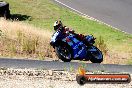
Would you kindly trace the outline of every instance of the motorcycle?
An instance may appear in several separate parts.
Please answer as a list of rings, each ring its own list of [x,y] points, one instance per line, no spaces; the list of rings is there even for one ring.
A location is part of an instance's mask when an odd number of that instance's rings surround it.
[[[52,36],[50,43],[51,47],[52,45],[59,59],[60,59],[65,62],[70,62],[72,60],[83,60],[87,61],[89,60],[93,63],[101,63],[103,61],[103,57],[102,53],[97,47],[93,45],[95,43],[95,39],[97,39],[92,36],[93,35],[88,35],[84,37],[83,41],[82,41],[78,39],[77,38],[75,34],[71,33],[64,33],[60,30],[57,30]]]

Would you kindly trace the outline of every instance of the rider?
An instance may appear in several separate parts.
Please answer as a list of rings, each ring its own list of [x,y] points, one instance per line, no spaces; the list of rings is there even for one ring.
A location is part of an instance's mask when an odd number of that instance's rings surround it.
[[[77,39],[81,40],[82,41],[83,40],[85,36],[83,34],[79,34],[75,33],[75,31],[71,29],[67,28],[69,27],[63,26],[63,25],[61,21],[55,21],[54,24],[54,29],[55,31],[59,30],[63,32],[64,33],[71,33],[75,35]]]

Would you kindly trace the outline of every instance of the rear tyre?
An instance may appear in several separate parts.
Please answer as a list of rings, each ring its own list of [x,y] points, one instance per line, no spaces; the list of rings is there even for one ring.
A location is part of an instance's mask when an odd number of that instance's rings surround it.
[[[97,50],[95,51],[90,52],[90,61],[93,63],[101,63],[103,60],[103,54],[102,53],[97,47],[93,46],[92,45],[92,49],[93,49]]]
[[[59,46],[55,47],[55,51],[59,59],[60,59],[64,62],[70,62],[72,59],[72,52],[70,47],[68,47],[70,46],[66,44],[62,44]]]
[[[11,18],[10,17],[10,10],[5,10],[4,14],[4,18],[7,19]]]

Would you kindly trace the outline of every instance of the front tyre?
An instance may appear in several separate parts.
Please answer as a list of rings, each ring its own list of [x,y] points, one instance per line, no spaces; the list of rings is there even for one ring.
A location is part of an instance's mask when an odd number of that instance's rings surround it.
[[[64,46],[60,45],[62,46],[55,47],[55,51],[59,59],[60,59],[65,62],[70,62],[72,59],[71,51],[69,47]]]
[[[93,46],[92,47],[93,51],[90,52],[90,61],[93,63],[101,63],[103,60],[103,54],[102,53],[97,47]]]

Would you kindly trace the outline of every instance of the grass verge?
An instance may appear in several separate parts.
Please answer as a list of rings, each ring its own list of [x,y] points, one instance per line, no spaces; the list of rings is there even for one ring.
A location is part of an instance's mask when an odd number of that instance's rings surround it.
[[[14,57],[22,57],[31,58],[29,57],[43,59],[46,57],[48,57],[53,58],[52,53],[52,47],[50,47],[49,43],[51,35],[51,32],[30,26],[31,25],[20,22],[13,22],[4,20],[0,20],[0,21],[1,26],[2,34],[0,37],[0,54],[1,56]],[[48,52],[50,53],[47,53]]]

